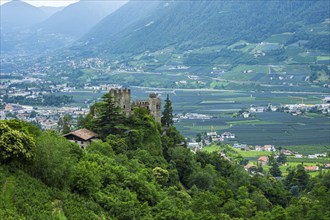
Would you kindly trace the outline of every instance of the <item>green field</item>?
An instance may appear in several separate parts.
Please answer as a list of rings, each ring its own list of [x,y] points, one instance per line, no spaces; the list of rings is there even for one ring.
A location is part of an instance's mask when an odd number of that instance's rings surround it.
[[[294,34],[289,32],[287,33],[277,34],[273,35],[265,40],[266,42],[273,43],[285,44],[292,36]]]
[[[204,147],[202,150],[202,151],[210,153],[220,151],[221,149],[221,147],[217,145],[212,145],[210,146]]]
[[[317,56],[317,60],[319,61],[320,60],[330,60],[330,56]]]
[[[252,150],[250,151],[236,150],[236,152],[243,156],[243,157],[253,161],[257,161],[258,158],[262,156],[268,156],[272,154],[272,152],[266,151],[258,151]]]
[[[265,125],[276,124],[276,122],[268,121],[264,121],[257,119],[247,119],[249,120],[234,121],[230,121],[226,122],[227,124],[234,125],[262,125],[262,124]]]
[[[302,154],[307,154],[312,152],[321,153],[325,150],[324,146],[329,146],[330,132],[329,124],[328,120],[325,116],[313,117],[309,114],[308,117],[300,116],[293,116],[287,113],[275,112],[268,112],[264,113],[257,113],[254,118],[249,118],[243,119],[242,117],[234,118],[229,115],[228,116],[224,115],[218,118],[208,120],[186,119],[181,120],[174,125],[186,136],[194,137],[199,132],[216,131],[220,134],[226,131],[229,131],[237,135],[235,141],[242,143],[253,145],[257,145],[272,144],[278,147],[291,146],[286,148],[295,151],[299,151],[295,147],[299,148],[303,145],[309,145],[310,147],[306,146],[306,150],[303,151]]]
[[[309,164],[309,163],[314,164],[323,164],[330,163],[330,158],[299,158],[291,157],[287,157],[287,161],[290,163],[291,162]]]
[[[330,143],[323,145],[308,145],[290,146],[283,146],[283,148],[285,148],[291,151],[295,152],[299,152],[301,154],[306,156],[310,154],[320,153],[324,153],[328,151],[330,148]]]

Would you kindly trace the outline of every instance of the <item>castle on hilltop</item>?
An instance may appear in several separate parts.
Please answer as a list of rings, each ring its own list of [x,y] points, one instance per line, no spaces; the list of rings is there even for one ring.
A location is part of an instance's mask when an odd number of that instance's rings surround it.
[[[132,112],[135,106],[136,107],[140,107],[148,109],[150,114],[154,117],[157,122],[161,123],[161,101],[157,94],[153,93],[149,94],[149,96],[148,100],[139,100],[131,101],[131,90],[126,88],[111,88],[109,91],[110,95],[114,97],[117,104],[128,117]]]

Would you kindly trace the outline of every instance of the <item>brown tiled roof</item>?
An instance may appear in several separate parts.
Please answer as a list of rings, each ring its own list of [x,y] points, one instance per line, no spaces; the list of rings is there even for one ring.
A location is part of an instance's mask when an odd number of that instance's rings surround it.
[[[267,162],[268,161],[268,157],[266,156],[262,156],[257,160],[260,161]]]
[[[76,136],[84,140],[85,140],[85,141],[97,136],[97,134],[87,129],[83,128],[84,129],[80,129],[69,133],[64,135],[64,137],[65,137],[71,134],[72,135]]]
[[[317,171],[318,170],[318,166],[304,166],[304,169],[307,171]]]
[[[256,166],[252,164],[248,164],[243,167],[247,169],[248,169],[252,167],[256,167]]]

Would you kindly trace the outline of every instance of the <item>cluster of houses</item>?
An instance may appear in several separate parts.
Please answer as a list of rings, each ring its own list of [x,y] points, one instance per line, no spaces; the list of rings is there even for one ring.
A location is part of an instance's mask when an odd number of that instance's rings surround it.
[[[310,159],[315,159],[321,157],[326,157],[326,154],[324,153],[320,154],[311,154],[306,157]],[[294,158],[303,158],[305,157],[301,154],[295,153],[297,154],[290,154],[293,155],[296,157]]]
[[[260,166],[265,166],[269,165],[269,157],[267,156],[262,156],[258,158],[257,163]],[[304,167],[305,171],[310,172],[318,171],[322,169],[321,168],[320,166],[312,165],[305,165]],[[248,164],[244,166],[245,170],[250,171],[250,170],[252,167],[256,167],[256,165],[252,164]],[[326,163],[328,164],[324,164],[323,169],[330,169],[330,163]],[[287,164],[284,165],[287,166]]]
[[[207,138],[204,141],[208,142],[207,141],[212,143],[213,142],[225,141],[225,139],[235,139],[235,134],[234,134],[230,132],[225,132],[221,134],[221,135],[214,131],[212,132],[207,132],[205,137]]]
[[[221,134],[219,134],[215,131],[210,131],[212,132],[207,132],[203,135],[201,135],[201,140],[198,142],[194,141],[190,142],[188,142],[188,148],[189,148],[194,152],[201,150],[203,147],[208,145],[212,143],[221,142],[223,142],[227,140],[232,140],[236,138],[235,134],[230,132],[224,132]],[[274,145],[270,145],[268,144],[261,146],[259,145],[253,146],[245,144],[238,143],[234,143],[233,146],[234,148],[247,151],[253,150],[260,151],[264,151],[275,152],[276,150]],[[292,153],[291,151],[287,151],[288,155],[291,155]],[[284,149],[283,152],[285,151]]]
[[[274,146],[272,145],[267,145],[261,146],[257,145],[256,147],[255,145],[255,150],[258,151],[271,151],[275,152],[276,150]]]
[[[182,119],[193,119],[204,120],[208,120],[214,118],[214,116],[209,115],[205,114],[193,113],[181,113],[183,114],[179,113],[181,114],[176,114],[174,118],[173,119],[174,121],[178,121]]]
[[[8,103],[10,104],[6,104],[4,109],[0,110],[0,120],[3,120],[17,118],[17,119],[33,123],[39,125],[43,129],[52,129],[54,130],[58,128],[58,122],[60,118],[64,117],[64,115],[69,115],[72,120],[72,125],[76,124],[76,122],[79,116],[85,115],[90,111],[86,108],[72,107],[63,107],[59,108],[49,107],[41,107],[35,108],[31,106],[22,105],[16,104],[12,104]]]
[[[207,132],[203,135],[201,136],[201,140],[198,142],[194,141],[192,142],[188,142],[188,148],[189,148],[194,152],[196,152],[202,149],[203,147],[215,142],[221,142],[226,140],[227,139],[235,139],[235,134],[234,134],[230,132],[225,132],[221,134],[216,133],[218,132],[213,131],[211,132]]]
[[[55,83],[48,80],[46,74],[37,72],[33,72],[27,76],[23,73],[11,73],[7,79],[5,74],[1,75],[6,79],[0,81],[0,104],[3,106],[0,110],[0,120],[11,119],[15,118],[37,124],[43,129],[57,129],[59,119],[68,114],[72,119],[72,123],[75,124],[79,116],[86,115],[90,111],[86,108],[74,107],[62,107],[40,106],[32,106],[28,104],[16,103],[9,103],[4,101],[16,97],[22,97],[18,100],[30,100],[32,104],[34,99],[40,100],[45,95],[64,92],[72,92],[78,89],[65,83]],[[83,89],[94,92],[104,90],[108,90],[114,87],[119,87],[121,85],[105,84],[94,86],[87,83],[83,85]],[[85,62],[94,64],[97,66],[103,63],[99,60],[88,60]],[[89,104],[93,100],[86,100],[84,104]],[[61,77],[62,80],[65,80],[65,77]],[[36,86],[29,86],[32,84]]]
[[[67,66],[68,65],[70,67],[74,69],[83,68],[103,68],[107,65],[105,61],[99,58],[89,58],[85,59],[81,59],[77,61],[78,60],[68,60]]]
[[[323,114],[328,115],[330,114],[330,97],[325,97],[323,100],[324,104],[288,104],[278,107],[270,104],[267,106],[252,106],[247,110],[241,113],[242,118],[247,118],[251,117],[251,113],[258,113],[269,112],[269,111],[273,112],[278,111],[282,111],[291,114],[295,116],[301,115],[305,112],[318,112]]]
[[[299,115],[300,115],[304,112],[320,112],[323,114],[330,114],[330,103],[326,103],[322,104],[313,104],[315,105],[307,104],[298,104],[284,105],[284,112],[286,112],[296,116]]]
[[[246,144],[235,143],[233,146],[234,148],[247,151],[253,150],[258,151],[266,151],[275,152],[276,150],[274,145],[269,145],[269,144],[262,146],[258,145],[254,146],[249,146]]]
[[[312,159],[322,157],[327,157],[326,153],[310,155],[306,156],[301,155],[296,152],[294,153],[290,151],[285,149],[281,149],[279,153],[290,156],[294,156],[296,158],[307,158]],[[257,160],[257,164],[248,164],[244,166],[245,170],[251,172],[251,168],[255,168],[258,166],[265,166],[269,165],[270,159],[269,161],[269,156],[260,156]],[[304,167],[305,171],[310,172],[318,171],[322,169],[330,169],[330,163],[325,163],[327,164],[319,165],[305,165]],[[274,156],[275,159],[279,157],[279,155],[278,154]],[[274,149],[271,147],[267,148],[270,149]],[[285,163],[284,166],[285,166],[289,165]]]

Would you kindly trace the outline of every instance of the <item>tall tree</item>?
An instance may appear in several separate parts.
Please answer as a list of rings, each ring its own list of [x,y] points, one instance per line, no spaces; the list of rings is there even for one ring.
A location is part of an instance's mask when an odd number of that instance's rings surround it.
[[[282,152],[278,157],[276,161],[279,163],[284,164],[286,163],[287,159],[286,154],[285,156]]]
[[[165,104],[162,119],[161,117],[161,121],[162,125],[168,127],[173,125],[173,111],[171,102],[169,98],[169,96],[167,93],[167,97],[165,101]]]
[[[282,175],[282,173],[280,169],[279,168],[278,162],[277,164],[276,162],[272,164],[272,166],[269,171],[272,176],[277,177],[281,177]]]
[[[109,93],[107,93],[102,96],[102,100],[96,108],[94,114],[95,121],[94,126],[95,124],[95,129],[102,139],[105,139],[107,135],[111,134],[112,133],[116,133],[116,126],[122,122],[123,116],[120,108],[117,104],[114,97]]]

